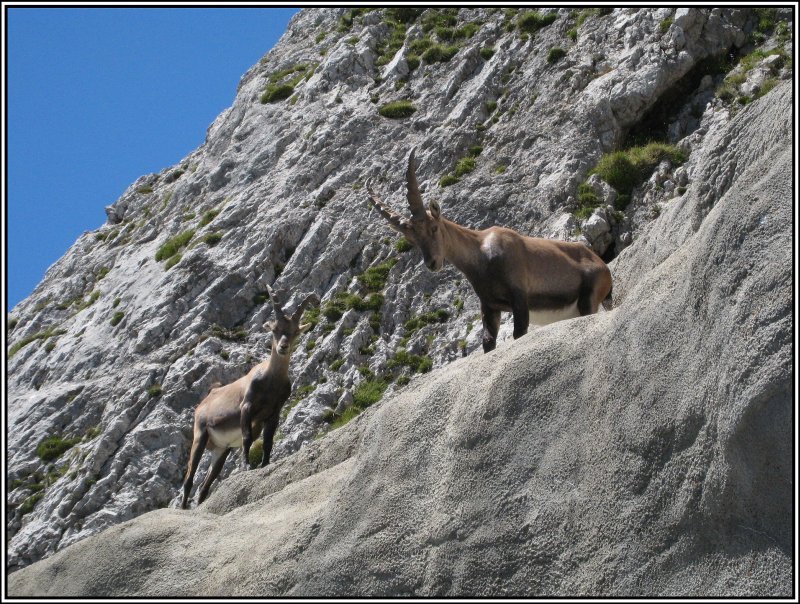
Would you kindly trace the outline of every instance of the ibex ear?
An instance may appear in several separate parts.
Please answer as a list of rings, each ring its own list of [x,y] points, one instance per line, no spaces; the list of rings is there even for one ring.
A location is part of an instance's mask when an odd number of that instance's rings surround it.
[[[431,215],[435,220],[439,220],[441,211],[439,204],[436,200],[432,200],[429,204],[429,210]]]
[[[277,326],[277,322],[273,320],[271,320],[265,324],[265,328],[266,326],[270,332],[271,332],[275,330]]]
[[[304,333],[313,327],[313,323],[308,323],[304,324],[299,325],[299,334],[303,334]]]

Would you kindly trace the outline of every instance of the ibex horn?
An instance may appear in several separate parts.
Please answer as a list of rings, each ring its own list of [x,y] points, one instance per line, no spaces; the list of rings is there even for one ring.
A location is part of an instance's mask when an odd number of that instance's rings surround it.
[[[267,284],[267,290],[269,297],[272,302],[273,308],[276,314],[283,313],[282,304],[278,302],[276,294],[271,286]]]
[[[369,185],[367,187],[368,196],[370,201],[380,214],[391,224],[400,229],[404,228],[404,218],[400,215],[387,207],[376,197]]]
[[[308,293],[295,311],[293,315],[293,320],[298,321],[300,320],[305,309],[308,304],[312,302],[317,305],[320,303],[320,297],[315,293]]]
[[[413,218],[418,219],[425,219],[426,213],[419,190],[417,180],[415,174],[415,147],[410,150],[408,161],[408,165],[406,174],[407,184],[407,200],[412,213]]]

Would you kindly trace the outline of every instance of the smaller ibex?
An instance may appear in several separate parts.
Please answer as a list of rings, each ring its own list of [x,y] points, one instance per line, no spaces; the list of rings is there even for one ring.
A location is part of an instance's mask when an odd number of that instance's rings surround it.
[[[268,291],[277,318],[267,324],[273,334],[270,358],[255,366],[243,377],[225,386],[215,383],[208,394],[196,408],[194,418],[193,441],[183,487],[182,509],[187,508],[196,470],[205,448],[210,449],[212,456],[212,463],[199,492],[198,505],[207,497],[210,486],[219,474],[231,448],[242,447],[242,465],[245,470],[249,467],[249,453],[254,433],[262,432],[263,452],[260,468],[268,464],[281,408],[292,392],[288,371],[291,352],[296,338],[310,328],[311,324],[299,324],[305,308],[309,302],[320,303],[317,294],[307,294],[292,315],[286,315],[273,290],[268,285]]]
[[[512,311],[514,320],[514,339],[527,333],[529,323],[543,325],[564,319],[595,313],[602,301],[610,300],[612,285],[611,273],[601,258],[589,248],[579,243],[524,236],[509,228],[493,227],[478,231],[467,228],[443,218],[437,201],[431,201],[427,210],[423,205],[415,174],[413,148],[409,155],[406,173],[408,203],[412,213],[411,219],[405,218],[387,207],[368,189],[370,201],[391,226],[420,249],[425,265],[432,271],[439,271],[447,259],[465,275],[480,299],[483,325],[483,348],[486,353],[495,349],[501,311]]]

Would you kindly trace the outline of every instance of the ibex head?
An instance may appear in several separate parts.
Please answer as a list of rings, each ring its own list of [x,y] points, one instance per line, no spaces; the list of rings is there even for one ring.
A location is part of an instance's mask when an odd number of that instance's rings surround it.
[[[378,211],[388,222],[391,227],[399,232],[420,249],[425,264],[431,271],[437,271],[442,268],[444,261],[440,206],[435,200],[430,202],[427,211],[423,205],[415,174],[414,157],[414,151],[413,147],[409,154],[406,176],[407,182],[407,198],[412,215],[410,219],[402,216],[383,204],[368,187],[369,198]]]
[[[282,307],[282,295],[279,297],[270,286],[266,286],[277,318],[265,324],[273,334],[273,344],[276,348],[279,355],[284,356],[290,354],[294,343],[298,337],[312,327],[312,323],[300,324],[304,310],[309,303],[319,304],[319,297],[314,293],[306,294],[301,302],[292,314],[285,314]]]

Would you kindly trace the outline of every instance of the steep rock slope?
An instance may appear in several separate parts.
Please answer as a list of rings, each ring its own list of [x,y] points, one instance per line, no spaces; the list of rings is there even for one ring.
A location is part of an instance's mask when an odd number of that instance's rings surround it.
[[[485,355],[476,354],[437,371],[363,413],[351,423],[269,468],[231,476],[198,511],[158,510],[86,539],[10,576],[12,595],[157,596],[196,595],[392,595],[447,596],[620,595],[789,596],[792,592],[792,233],[792,87],[786,82],[746,108],[727,126],[708,133],[715,140],[696,160],[696,183],[618,258],[615,273],[626,298],[615,310],[549,326]]]
[[[274,50],[243,76],[233,105],[210,126],[205,144],[176,166],[138,179],[108,210],[108,223],[82,236],[9,317],[9,568],[14,570],[110,526],[159,507],[174,506],[189,448],[192,409],[213,383],[237,378],[268,351],[266,284],[290,291],[316,291],[324,301],[318,325],[299,345],[291,361],[296,395],[286,407],[273,459],[293,453],[327,427],[326,418],[346,411],[359,384],[377,381],[390,395],[414,374],[452,362],[479,348],[481,330],[476,297],[454,268],[433,275],[420,265],[417,251],[407,252],[366,203],[364,185],[370,178],[381,196],[402,208],[403,159],[416,145],[422,194],[439,199],[446,216],[476,228],[505,223],[527,233],[578,239],[602,246],[610,257],[622,251],[661,212],[686,205],[679,187],[728,185],[729,170],[697,178],[694,168],[711,132],[725,124],[741,105],[713,94],[726,74],[712,65],[715,58],[748,51],[761,19],[748,10],[624,9],[608,12],[466,10],[402,12],[326,10],[302,10]],[[629,134],[660,129],[691,156],[680,168],[663,161],[623,212],[613,210],[614,192],[600,182],[593,185],[604,202],[589,218],[575,218],[580,186],[603,153],[624,145]],[[791,71],[766,52],[741,83],[742,95],[758,73],[787,78]],[[659,265],[681,237],[651,240],[651,254],[637,272]],[[410,101],[417,111],[402,120],[379,116],[379,107],[399,99]],[[451,186],[440,186],[440,178],[454,173],[465,157],[476,164]],[[773,26],[763,48],[791,47]],[[695,217],[675,229],[687,238],[700,220]],[[620,301],[626,297],[624,280],[614,287]],[[662,111],[664,103],[681,108],[676,115]],[[222,476],[230,475],[237,456],[232,456]]]

